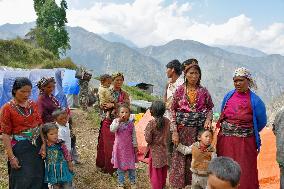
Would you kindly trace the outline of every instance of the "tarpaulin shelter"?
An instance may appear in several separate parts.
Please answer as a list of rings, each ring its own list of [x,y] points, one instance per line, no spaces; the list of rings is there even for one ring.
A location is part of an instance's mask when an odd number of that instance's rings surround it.
[[[56,82],[55,90],[54,94],[55,96],[59,101],[61,106],[63,107],[67,107],[68,105],[66,96],[64,92],[62,81],[70,80],[74,80],[77,78],[67,78],[69,79],[65,78],[70,76],[64,74],[65,72],[68,73],[68,70],[63,68],[49,69],[24,69],[14,68],[4,67],[0,67],[0,107],[2,106],[12,98],[12,87],[14,82],[17,77],[26,77],[30,79],[32,83],[33,86],[31,96],[30,98],[35,101],[37,100],[39,93],[39,91],[36,85],[39,80],[43,77],[54,77]],[[71,86],[65,85],[65,86],[66,88]],[[79,87],[78,84],[77,87]]]
[[[79,83],[78,79],[74,77],[76,72],[75,70],[70,70],[66,69],[64,72],[62,83],[63,91],[67,98],[67,102],[69,107],[77,107],[79,106],[78,101],[78,95],[80,90]]]

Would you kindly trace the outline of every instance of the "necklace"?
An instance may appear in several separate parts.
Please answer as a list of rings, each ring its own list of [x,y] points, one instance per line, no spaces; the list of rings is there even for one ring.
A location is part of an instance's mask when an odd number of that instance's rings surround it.
[[[18,104],[14,101],[12,102],[14,103],[11,103],[14,108],[20,115],[24,117],[28,117],[33,113],[33,109],[31,107],[28,100],[27,104],[28,102],[27,107],[23,107]],[[28,109],[28,111],[25,111],[25,109]]]
[[[186,96],[188,101],[191,108],[194,109],[196,108],[196,102],[197,94],[197,90],[195,88],[191,88],[191,89],[186,86]]]

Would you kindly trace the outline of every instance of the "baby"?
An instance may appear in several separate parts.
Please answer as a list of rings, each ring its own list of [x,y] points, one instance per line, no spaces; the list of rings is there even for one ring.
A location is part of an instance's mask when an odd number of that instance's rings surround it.
[[[109,109],[105,108],[105,104],[110,103],[114,103],[115,101],[114,97],[112,95],[112,89],[111,91],[110,87],[112,83],[112,77],[110,75],[106,74],[100,76],[100,81],[101,83],[99,87],[98,92],[99,97],[100,107],[104,107],[104,111],[106,114],[106,118],[109,119],[110,119],[111,113],[115,114],[114,113],[114,108]]]

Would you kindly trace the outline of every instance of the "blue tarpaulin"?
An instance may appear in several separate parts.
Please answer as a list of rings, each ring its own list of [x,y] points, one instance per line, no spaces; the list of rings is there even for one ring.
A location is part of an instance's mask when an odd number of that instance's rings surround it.
[[[75,91],[78,95],[79,87],[78,82],[74,75],[70,74],[74,70],[60,69],[34,69],[30,70],[26,69],[15,69],[4,67],[0,67],[0,106],[4,105],[7,102],[12,98],[12,92],[11,94],[13,84],[17,76],[18,77],[26,77],[30,79],[33,85],[31,97],[32,100],[36,101],[38,97],[39,91],[36,84],[42,77],[54,77],[56,81],[56,87],[54,93],[55,97],[59,100],[61,107],[67,107],[67,101],[65,91],[69,94],[73,92],[72,94],[75,94]],[[63,86],[63,80],[64,82],[64,89]],[[69,90],[72,88],[75,90]]]

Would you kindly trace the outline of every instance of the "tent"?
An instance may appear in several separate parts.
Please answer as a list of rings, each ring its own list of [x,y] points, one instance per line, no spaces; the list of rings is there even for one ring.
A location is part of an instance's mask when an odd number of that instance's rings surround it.
[[[144,115],[135,126],[136,133],[138,146],[138,159],[139,161],[143,161],[148,162],[143,157],[147,147],[147,142],[145,141],[144,132],[147,125],[150,120],[154,119],[151,115],[150,111],[148,109]]]
[[[62,84],[62,81],[64,77],[65,77],[65,80],[74,80],[77,78],[68,79],[66,77],[70,77],[69,76],[68,74],[64,76],[64,73],[69,71],[63,68],[49,69],[23,69],[4,67],[0,67],[0,107],[2,106],[12,98],[12,92],[11,94],[13,84],[17,76],[18,77],[26,77],[30,79],[32,83],[33,86],[31,95],[31,99],[35,101],[36,101],[38,96],[39,92],[38,88],[36,86],[37,82],[43,77],[54,77],[56,82],[56,85],[54,94],[55,96],[59,101],[62,107],[68,107],[67,100]]]
[[[67,70],[67,68],[64,72],[63,76],[62,85],[64,93],[65,94],[67,98],[67,102],[69,107],[77,107],[79,106],[78,101],[78,95],[80,90],[79,83],[78,79],[74,77],[76,72],[75,70]]]

